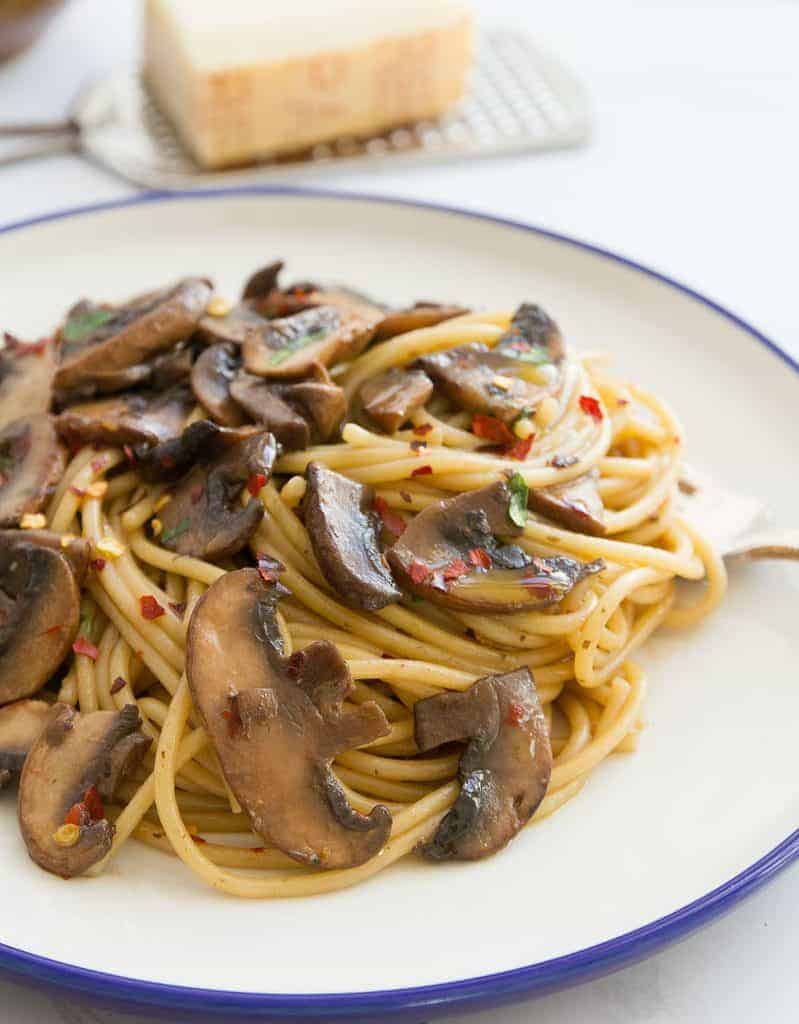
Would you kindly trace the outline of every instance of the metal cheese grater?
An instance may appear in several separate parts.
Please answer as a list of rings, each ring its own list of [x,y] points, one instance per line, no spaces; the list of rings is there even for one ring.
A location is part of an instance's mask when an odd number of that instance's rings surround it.
[[[515,30],[495,30],[482,33],[470,91],[458,106],[439,120],[414,123],[367,139],[343,138],[291,156],[272,159],[244,168],[209,172],[200,167],[182,145],[166,117],[154,105],[137,70],[117,72],[91,85],[78,97],[68,122],[0,126],[0,137],[27,136],[36,139],[0,158],[0,164],[74,150],[137,185],[163,190],[275,181],[330,170],[373,168],[575,146],[587,140],[590,118],[584,89],[558,61],[535,46],[529,36]]]

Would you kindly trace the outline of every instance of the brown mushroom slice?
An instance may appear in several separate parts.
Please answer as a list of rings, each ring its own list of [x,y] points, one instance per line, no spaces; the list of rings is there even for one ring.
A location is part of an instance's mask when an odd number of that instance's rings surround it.
[[[66,557],[52,548],[26,541],[24,533],[7,531],[0,535],[0,705],[34,694],[48,682],[68,653],[78,631],[80,608],[80,592],[74,571]]]
[[[0,549],[22,542],[44,547],[60,553],[66,558],[79,585],[82,583],[87,571],[91,554],[91,543],[82,537],[65,537],[60,534],[45,530],[0,530]]]
[[[314,438],[324,443],[337,434],[347,414],[348,409],[346,397],[342,388],[334,383],[325,367],[317,364],[312,371],[312,378],[295,382],[275,385],[278,394],[300,409],[313,425]]]
[[[309,446],[311,438],[310,426],[305,417],[279,395],[274,383],[247,373],[241,372],[230,385],[230,397],[245,411],[250,418],[263,425],[271,432],[286,451],[301,450]]]
[[[445,816],[432,839],[422,847],[421,853],[432,859],[474,860],[490,856],[505,846],[528,822],[545,796],[551,775],[552,755],[546,722],[530,670],[525,667],[506,674],[483,677],[464,692],[446,692],[418,701],[414,707],[415,741],[422,752],[453,741],[469,740],[459,764],[460,793],[453,807]]]
[[[410,331],[435,326],[452,318],[466,314],[470,310],[460,306],[420,301],[407,308],[394,310],[388,313],[378,326],[375,335],[375,341],[382,341]]]
[[[73,405],[59,414],[56,420],[57,431],[71,444],[96,443],[112,445],[154,445],[178,436],[194,406],[194,397],[186,386],[178,385],[163,392],[133,392]]]
[[[0,527],[17,525],[24,514],[38,512],[53,492],[64,471],[66,461],[64,449],[58,440],[52,417],[46,413],[37,413],[17,419],[6,426],[0,432]]]
[[[247,280],[243,288],[241,297],[243,301],[256,302],[267,297],[277,288],[279,275],[284,266],[284,262],[279,260],[271,263],[253,273]]]
[[[496,351],[521,361],[542,364],[550,363],[556,365],[563,360],[565,353],[564,341],[557,323],[538,304],[522,303],[515,312],[508,332],[500,338],[495,347]]]
[[[528,494],[528,508],[575,531],[597,536],[603,535],[606,530],[604,519],[604,506],[598,488],[599,471],[595,467],[587,473],[564,483],[542,488],[530,488]]]
[[[226,427],[237,427],[245,420],[241,407],[231,398],[231,385],[240,367],[240,361],[236,347],[228,342],[209,346],[198,358],[191,371],[191,385],[193,393],[214,421]]]
[[[433,391],[433,383],[424,371],[394,368],[367,381],[360,389],[360,399],[364,410],[370,418],[389,434],[397,430],[406,422],[413,411],[425,405]]]
[[[388,840],[392,818],[386,807],[376,806],[366,818],[352,808],[329,765],[341,751],[371,743],[391,729],[380,707],[370,700],[351,712],[342,711],[342,702],[353,687],[349,672],[335,645],[321,640],[285,659],[275,617],[280,586],[263,580],[256,569],[243,569],[225,574],[209,588],[197,605],[189,624],[186,669],[194,704],[212,740],[228,784],[249,817],[253,828],[264,840],[300,862],[326,869],[354,867],[375,856]]]
[[[317,305],[285,318],[269,321],[263,331],[249,333],[242,344],[245,370],[258,376],[278,378],[294,378],[307,376],[317,363],[327,367],[344,358],[352,358],[361,352],[370,341],[382,316],[381,310],[339,293],[325,293],[326,305]]]
[[[501,542],[499,538],[518,536],[523,532],[509,517],[511,491],[503,480],[484,488],[432,504],[417,515],[386,554],[395,579],[402,588],[434,602],[457,610],[490,613],[502,613],[546,607],[563,599],[581,580],[604,569],[603,561],[584,563],[566,556],[533,557],[516,545]]]
[[[232,344],[239,348],[250,334],[263,332],[268,329],[269,320],[247,302],[236,303],[226,314],[219,316],[206,315],[202,317],[197,326],[197,337],[207,344]]]
[[[103,710],[81,715],[68,705],[56,704],[50,720],[32,746],[22,770],[18,801],[18,816],[24,840],[31,858],[44,869],[65,878],[78,876],[104,857],[111,845],[115,828],[105,816],[103,803],[112,799],[119,782],[139,764],[151,742],[139,730],[139,711],[132,703],[117,712]]]
[[[0,708],[0,788],[10,779],[21,772],[26,757],[53,712],[53,705],[47,701],[23,699]]]
[[[304,518],[315,556],[324,575],[340,599],[350,606],[370,611],[378,610],[402,597],[380,553],[378,519],[373,507],[373,490],[349,479],[318,462],[311,462],[306,469],[307,489],[304,508]]]
[[[247,544],[262,520],[264,513],[263,505],[255,496],[243,507],[239,505],[238,498],[244,485],[256,481],[262,487],[269,477],[276,455],[276,444],[273,436],[265,431],[253,433],[250,428],[224,431],[227,436],[221,454],[209,453],[176,484],[169,502],[158,514],[163,527],[158,539],[159,544],[177,553],[213,561],[236,553]]]
[[[472,343],[420,357],[416,365],[423,369],[433,381],[438,391],[464,410],[495,417],[509,424],[522,415],[531,416],[545,397],[556,393],[561,381],[560,367],[564,356],[563,340],[557,325],[540,307],[532,304],[522,304],[514,316],[509,330],[492,349],[480,343]]]
[[[22,343],[6,332],[4,348],[0,352],[0,429],[4,428],[13,421],[37,413],[46,413],[50,408],[52,397],[52,382],[55,369],[55,346],[48,340],[33,344]]]
[[[137,297],[117,307],[82,303],[71,311],[61,330],[61,363],[55,375],[55,387],[67,390],[92,381],[95,373],[105,374],[146,362],[157,353],[173,346],[190,335],[202,316],[212,292],[210,282],[200,278],[187,278],[168,288]]]

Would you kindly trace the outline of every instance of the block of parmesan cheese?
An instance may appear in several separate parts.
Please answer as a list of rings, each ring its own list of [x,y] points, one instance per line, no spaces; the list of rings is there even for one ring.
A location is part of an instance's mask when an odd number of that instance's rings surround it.
[[[200,164],[210,169],[249,162],[270,155],[294,151],[343,136],[363,136],[406,122],[436,117],[463,95],[472,58],[473,20],[469,2],[458,0],[147,0],[145,20],[145,74],[152,93]]]

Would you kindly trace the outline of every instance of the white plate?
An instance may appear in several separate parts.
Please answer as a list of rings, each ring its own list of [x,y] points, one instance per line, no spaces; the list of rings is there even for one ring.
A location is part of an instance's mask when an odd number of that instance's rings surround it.
[[[90,994],[145,1005],[279,1016],[300,1013],[329,1020],[337,1014],[425,1019],[439,1012],[500,1002],[606,970],[641,956],[724,909],[799,853],[797,777],[799,773],[796,607],[799,585],[798,567],[773,564],[735,568],[726,605],[692,633],[658,635],[641,656],[652,678],[646,729],[638,754],[610,759],[573,801],[551,819],[524,832],[502,855],[476,865],[400,864],[361,888],[309,900],[254,903],[230,899],[208,890],[178,862],[131,843],[103,879],[63,882],[37,869],[27,858],[15,822],[12,799],[0,798],[0,863],[3,875],[0,967]],[[369,198],[280,190],[153,197],[60,215],[13,227],[0,237],[0,302],[5,326],[26,337],[46,332],[77,296],[120,297],[188,273],[210,273],[231,296],[249,270],[280,255],[297,277],[337,279],[388,299],[445,298],[477,306],[513,306],[525,298],[543,303],[577,347],[611,351],[620,369],[672,402],[685,423],[691,460],[729,486],[764,496],[785,525],[796,519],[795,453],[799,445],[797,368],[751,328],[682,287],[605,252],[521,226],[455,211]]]

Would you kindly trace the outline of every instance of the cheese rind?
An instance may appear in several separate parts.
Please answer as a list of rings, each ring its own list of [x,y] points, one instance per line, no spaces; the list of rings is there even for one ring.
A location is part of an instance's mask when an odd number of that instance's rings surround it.
[[[192,19],[185,0],[147,0],[145,30],[145,76],[156,101],[172,120],[185,143],[202,166],[214,168],[244,163],[271,155],[294,151],[344,136],[364,136],[407,122],[437,117],[463,95],[472,58],[473,24],[469,8],[452,0],[429,0],[414,13],[415,4],[401,8],[401,16],[377,5],[352,0],[327,12],[312,0],[296,0],[292,18],[269,18],[265,5],[254,9],[250,0],[227,0],[228,18],[219,27],[219,47],[209,45],[210,17]],[[306,52],[301,52],[299,30],[305,24]],[[334,45],[324,48],[325,22]],[[346,18],[360,10],[369,16]],[[254,62],[257,51],[269,56]],[[306,7],[318,10],[316,14],[304,13]]]

